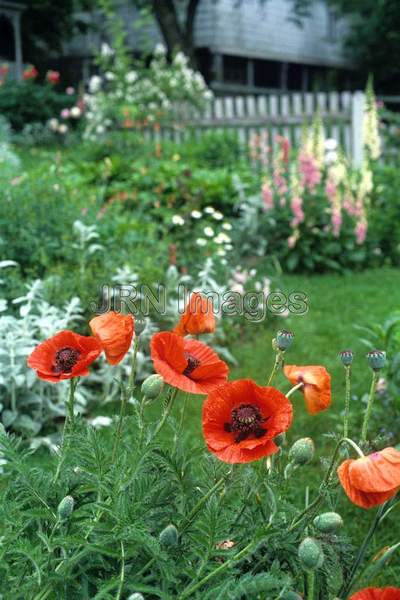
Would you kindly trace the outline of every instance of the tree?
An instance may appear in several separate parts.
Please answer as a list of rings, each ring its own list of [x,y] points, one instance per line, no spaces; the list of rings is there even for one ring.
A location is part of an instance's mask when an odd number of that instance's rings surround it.
[[[348,18],[350,26],[346,41],[346,45],[350,54],[359,70],[362,79],[359,83],[364,85],[369,72],[373,74],[375,88],[381,92],[400,93],[400,65],[399,61],[400,51],[400,0],[330,0],[331,4],[337,8],[339,12]]]

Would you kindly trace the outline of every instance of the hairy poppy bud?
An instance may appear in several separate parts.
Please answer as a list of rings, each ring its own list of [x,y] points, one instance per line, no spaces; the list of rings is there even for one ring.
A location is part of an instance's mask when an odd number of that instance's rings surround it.
[[[72,513],[74,508],[74,500],[72,496],[68,495],[62,499],[58,506],[57,511],[59,519],[62,521],[68,520]]]
[[[313,523],[316,529],[323,533],[334,533],[343,526],[343,522],[342,518],[338,513],[332,512],[327,512],[317,516],[314,520]]]
[[[282,600],[302,600],[302,596],[301,596],[296,592],[292,591],[288,591],[282,595]]]
[[[178,531],[174,525],[171,524],[166,527],[162,531],[159,536],[160,544],[166,547],[176,547],[178,544]]]
[[[324,555],[320,543],[315,539],[310,537],[306,537],[301,543],[298,550],[298,555],[302,568],[307,571],[312,571],[322,566],[324,558]]]
[[[157,374],[153,374],[146,378],[142,383],[141,390],[144,396],[148,399],[156,399],[161,393],[163,389],[164,385],[164,381],[161,375]]]
[[[276,338],[276,342],[279,349],[279,350],[283,351],[288,349],[291,345],[293,341],[294,337],[294,333],[291,332],[286,330],[279,330],[277,333]]]
[[[301,438],[294,443],[290,449],[289,454],[289,460],[293,463],[297,465],[303,465],[308,463],[313,459],[315,449],[313,441],[311,438]]]
[[[339,353],[339,356],[341,361],[344,366],[348,366],[352,364],[354,356],[354,353],[350,350],[344,350]]]
[[[377,371],[381,369],[385,366],[386,360],[386,353],[383,351],[377,350],[373,350],[368,352],[366,356],[369,366],[375,371]]]
[[[140,593],[139,592],[135,592],[129,596],[127,600],[144,600],[144,596]]]

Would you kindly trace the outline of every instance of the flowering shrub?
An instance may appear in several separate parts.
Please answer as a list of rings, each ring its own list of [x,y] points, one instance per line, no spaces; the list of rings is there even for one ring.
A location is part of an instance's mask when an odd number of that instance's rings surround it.
[[[361,432],[349,431],[349,423],[353,353],[348,350],[340,354],[345,377],[343,432],[329,449],[326,441],[323,450],[329,453],[320,485],[310,490],[303,508],[298,491],[298,472],[307,470],[316,450],[312,438],[291,439],[294,394],[303,395],[310,415],[329,409],[331,402],[331,377],[321,365],[287,365],[294,336],[290,331],[279,331],[273,341],[275,361],[267,382],[228,379],[230,370],[223,359],[203,341],[187,336],[186,325],[195,336],[214,329],[210,305],[198,293],[188,304],[183,317],[175,316],[175,330],[155,332],[151,339],[151,357],[155,373],[138,386],[136,375],[138,351],[142,343],[142,327],[132,317],[109,313],[92,320],[93,336],[82,336],[73,331],[63,331],[40,342],[27,359],[44,388],[61,384],[47,382],[62,379],[70,381],[63,432],[51,460],[38,466],[19,439],[0,429],[0,449],[3,469],[1,486],[2,550],[0,591],[17,591],[23,597],[48,598],[52,596],[181,599],[250,598],[302,599],[393,600],[400,592],[390,580],[391,570],[384,569],[399,544],[383,549],[371,564],[365,563],[373,531],[391,519],[400,483],[400,452],[392,447],[380,449],[370,436],[377,379],[385,363],[385,353],[376,349],[366,355],[373,379]],[[129,373],[119,379],[120,411],[109,427],[97,429],[81,420],[76,404],[76,393],[104,350],[109,363],[120,361],[132,343]],[[339,501],[353,503],[361,518],[368,509],[374,512],[372,525],[358,551],[351,547],[342,531],[347,524],[333,508]],[[188,405],[202,404],[201,433],[190,426]],[[272,386],[281,368],[293,387],[284,392]],[[366,587],[383,575],[387,577],[386,588]]]
[[[85,137],[90,140],[94,140],[101,136],[108,130],[117,126],[128,129],[145,127],[149,125],[158,128],[161,123],[172,123],[181,119],[182,102],[200,109],[211,96],[200,73],[196,73],[189,67],[187,58],[180,51],[175,55],[171,63],[168,62],[165,48],[160,44],[155,47],[153,56],[148,66],[138,62],[133,68],[122,68],[118,54],[114,57],[114,51],[110,49],[103,61],[104,74],[92,76],[89,82],[89,88],[84,97],[86,112],[86,120]]]

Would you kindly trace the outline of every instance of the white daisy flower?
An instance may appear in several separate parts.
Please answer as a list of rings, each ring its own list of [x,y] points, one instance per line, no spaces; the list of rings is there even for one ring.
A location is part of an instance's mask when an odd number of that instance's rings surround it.
[[[202,213],[201,212],[197,210],[193,210],[191,213],[191,217],[195,219],[200,219],[202,217]]]
[[[173,215],[172,219],[172,223],[175,225],[181,226],[184,225],[185,222],[183,218],[179,215]]]
[[[226,230],[227,231],[233,230],[232,229],[232,225],[229,223],[227,222],[222,224],[222,228]]]
[[[205,227],[204,230],[204,234],[208,237],[213,237],[214,235],[214,230],[210,227]]]
[[[206,245],[207,244],[207,240],[203,238],[198,238],[196,241],[196,243],[197,245],[202,247]]]
[[[216,211],[215,210],[212,206],[207,206],[206,208],[205,206],[204,212],[211,215],[212,214]]]
[[[223,218],[223,214],[221,212],[217,211],[215,211],[212,215],[214,219],[218,220],[222,220]]]

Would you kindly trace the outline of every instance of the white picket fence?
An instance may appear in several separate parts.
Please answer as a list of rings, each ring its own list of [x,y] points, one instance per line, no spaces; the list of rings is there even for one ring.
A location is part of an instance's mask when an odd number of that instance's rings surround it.
[[[211,101],[202,113],[186,106],[179,107],[179,123],[153,131],[147,130],[147,136],[160,140],[169,139],[177,142],[187,139],[191,135],[198,137],[205,131],[215,130],[235,130],[243,143],[247,144],[253,134],[268,131],[271,145],[278,134],[287,136],[294,145],[298,143],[304,123],[310,122],[317,113],[322,119],[326,136],[335,138],[355,165],[360,165],[363,157],[362,124],[365,97],[363,92],[284,93],[254,96],[235,96],[217,97]]]

